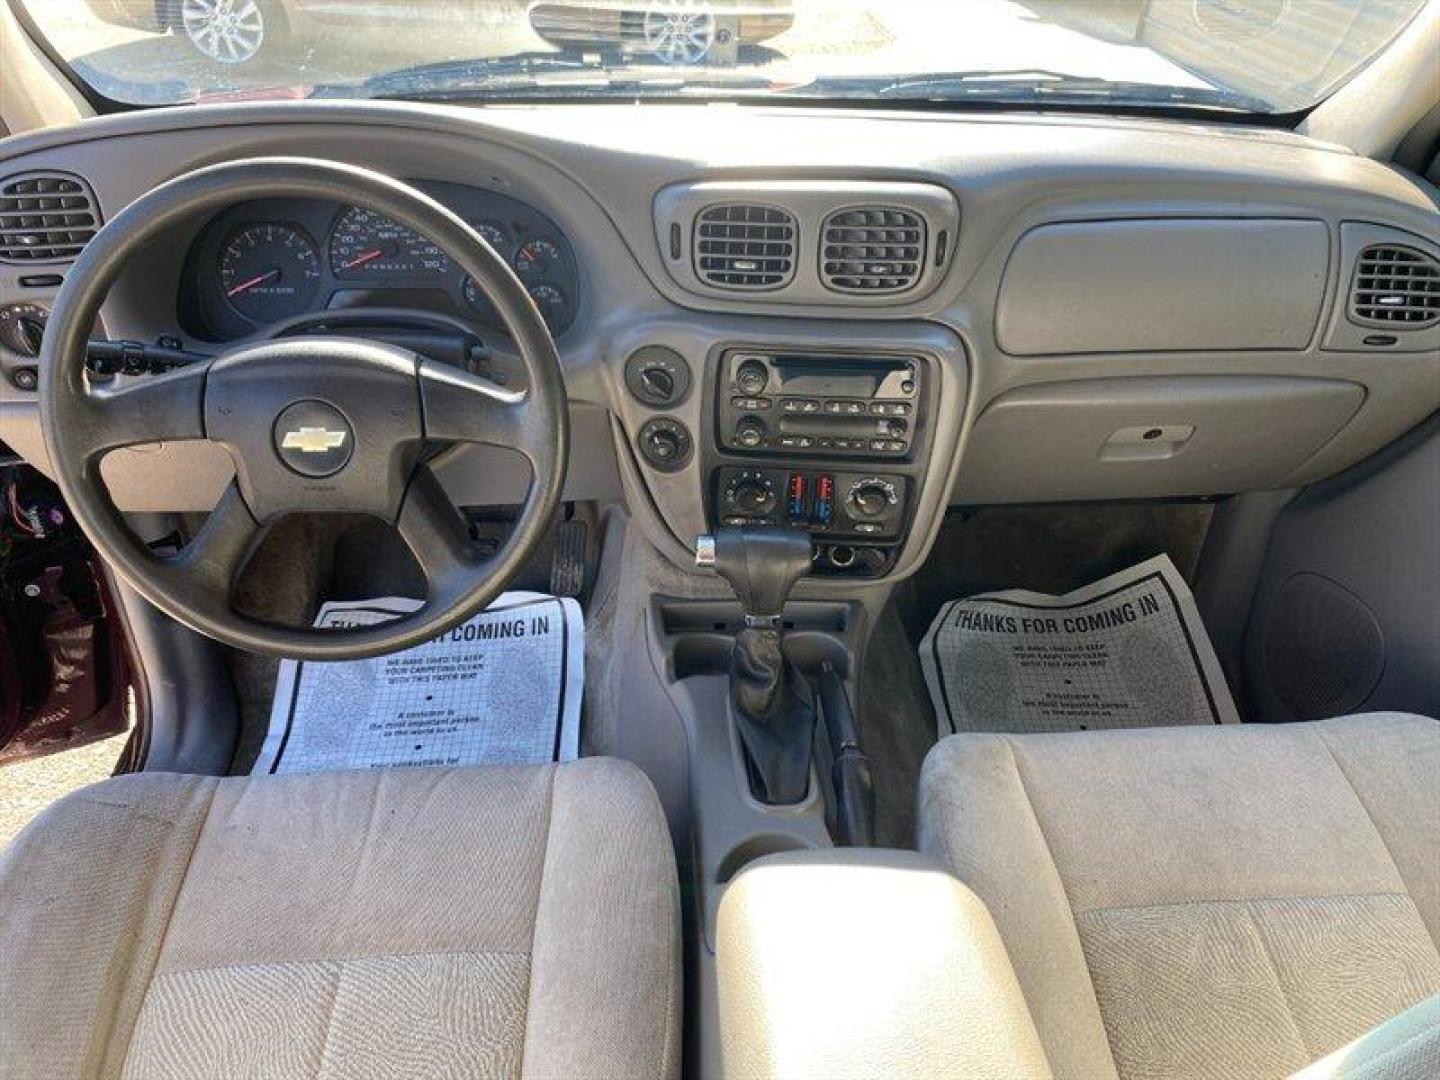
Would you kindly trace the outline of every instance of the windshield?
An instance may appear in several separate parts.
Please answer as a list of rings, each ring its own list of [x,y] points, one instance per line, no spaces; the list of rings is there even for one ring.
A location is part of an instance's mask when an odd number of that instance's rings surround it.
[[[440,100],[711,98],[836,99],[1191,109],[1240,114],[1299,112],[1315,105],[1379,54],[1417,13],[1426,0],[605,0],[71,0],[10,0],[50,51],[103,99],[133,105],[279,97],[359,97]]]

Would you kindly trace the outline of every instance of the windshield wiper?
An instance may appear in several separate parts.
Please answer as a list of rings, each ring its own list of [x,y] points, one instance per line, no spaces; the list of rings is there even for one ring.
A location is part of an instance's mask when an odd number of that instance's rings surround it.
[[[1021,104],[1076,103],[1115,104],[1206,109],[1251,113],[1270,113],[1270,105],[1261,99],[1217,86],[1185,86],[1072,75],[1063,72],[1037,69],[997,70],[982,69],[924,73],[876,74],[822,78],[803,88],[803,93],[839,97],[960,102],[977,99]]]
[[[348,97],[391,98],[420,101],[470,101],[494,97],[572,97],[590,94],[659,96],[684,93],[687,89],[728,90],[739,92],[771,89],[773,81],[761,75],[728,69],[701,69],[651,65],[611,66],[592,57],[538,52],[492,58],[424,64],[374,76],[361,82],[317,85],[311,97]]]

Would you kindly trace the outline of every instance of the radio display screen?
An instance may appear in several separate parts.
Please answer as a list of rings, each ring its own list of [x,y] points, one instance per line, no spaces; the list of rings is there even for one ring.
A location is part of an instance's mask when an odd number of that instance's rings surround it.
[[[893,360],[869,360],[862,358],[843,358],[843,368],[834,362],[821,366],[816,364],[813,357],[796,357],[779,355],[773,358],[773,365],[780,378],[782,392],[787,395],[823,398],[851,398],[868,400],[877,396],[885,379],[902,367]]]

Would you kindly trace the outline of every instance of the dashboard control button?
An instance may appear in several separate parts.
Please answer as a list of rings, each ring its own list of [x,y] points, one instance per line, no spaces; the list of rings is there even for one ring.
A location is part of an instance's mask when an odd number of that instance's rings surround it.
[[[834,477],[829,474],[821,474],[815,482],[814,519],[819,526],[828,526],[833,518]]]
[[[860,519],[871,519],[880,517],[893,505],[898,504],[898,496],[893,484],[881,479],[860,479],[852,485],[846,497],[847,508],[851,515]]]
[[[682,355],[664,346],[646,346],[635,351],[626,360],[624,375],[626,385],[632,396],[641,403],[653,408],[668,408],[680,404],[688,397],[691,385],[691,372]]]
[[[672,398],[675,387],[675,381],[673,375],[661,367],[649,367],[642,370],[640,380],[650,395],[660,400],[668,401]]]
[[[740,363],[736,371],[735,380],[736,385],[747,395],[758,395],[765,389],[769,381],[769,372],[767,368],[762,362],[752,359],[748,359]]]
[[[772,481],[762,473],[755,471],[744,471],[732,478],[723,493],[724,513],[729,514],[738,514],[752,517],[768,515],[775,509],[778,501]]]
[[[44,331],[48,317],[48,311],[39,304],[25,302],[9,305],[0,309],[0,345],[20,355],[32,358],[39,356]]]
[[[763,444],[766,438],[767,430],[763,422],[757,417],[747,416],[738,423],[735,430],[735,440],[738,445],[745,448],[754,448]]]
[[[638,436],[638,444],[641,454],[650,465],[661,471],[674,471],[683,467],[692,455],[693,441],[687,428],[677,421],[667,418],[654,418],[643,424]]]

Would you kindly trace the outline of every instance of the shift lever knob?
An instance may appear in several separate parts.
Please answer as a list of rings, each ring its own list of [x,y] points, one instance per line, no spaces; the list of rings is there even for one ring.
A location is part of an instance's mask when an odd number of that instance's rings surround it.
[[[812,566],[812,546],[808,533],[777,527],[723,527],[711,536],[699,536],[696,546],[696,565],[712,568],[730,584],[741,604],[748,624],[755,625],[778,622],[786,600],[795,584]]]

